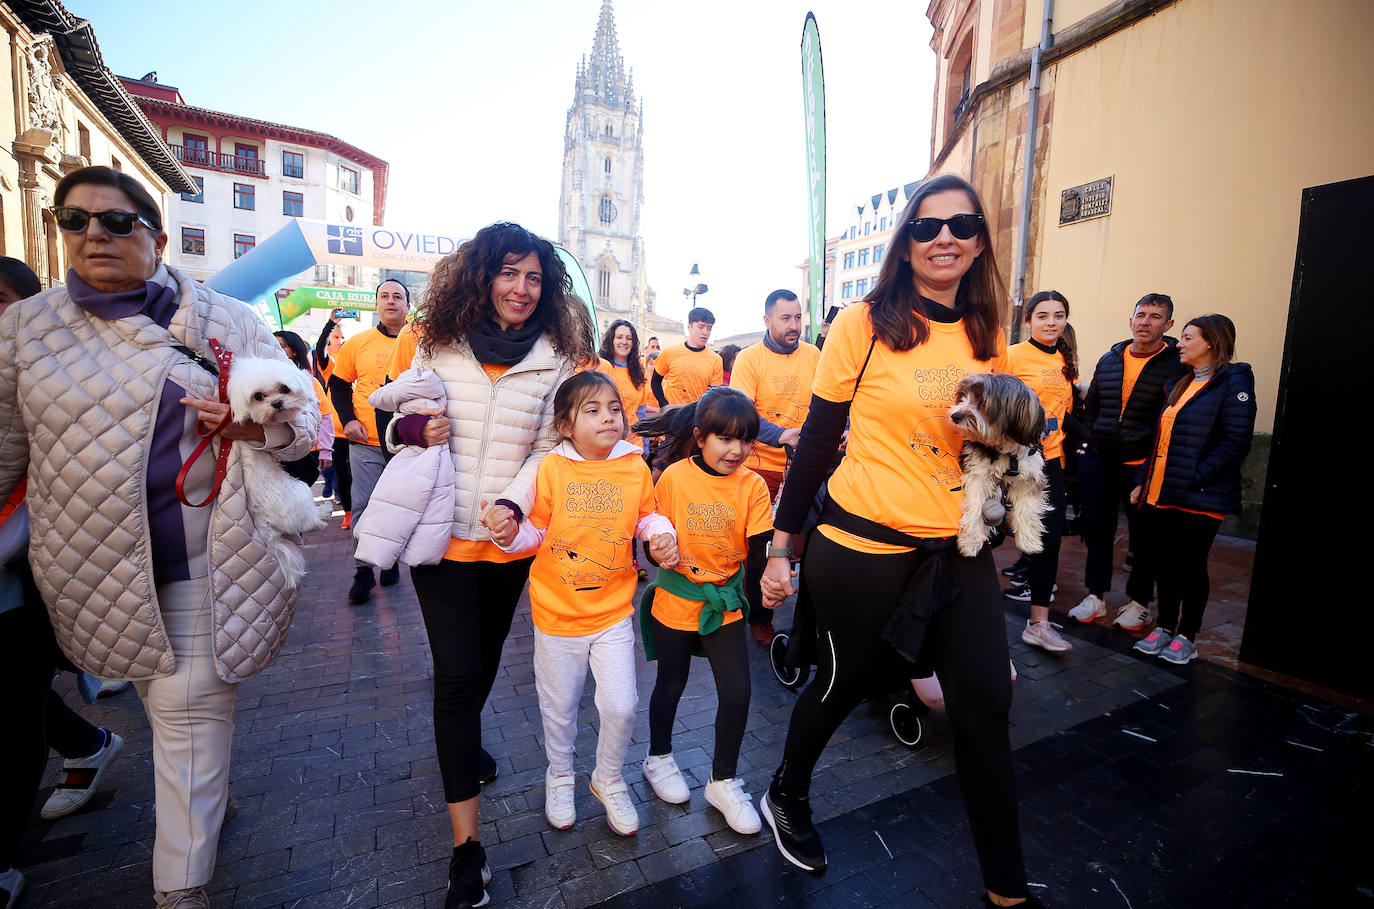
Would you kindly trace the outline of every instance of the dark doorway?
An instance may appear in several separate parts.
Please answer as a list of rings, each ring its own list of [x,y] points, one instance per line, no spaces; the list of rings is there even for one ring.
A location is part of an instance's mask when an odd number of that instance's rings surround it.
[[[1374,640],[1373,577],[1370,572],[1369,452],[1358,439],[1370,430],[1371,390],[1374,382],[1365,350],[1374,334],[1374,234],[1369,225],[1374,206],[1373,176],[1305,189],[1302,196],[1297,253],[1273,435],[1245,629],[1240,654],[1241,660],[1360,697],[1374,696],[1374,673],[1368,671],[1370,644]]]

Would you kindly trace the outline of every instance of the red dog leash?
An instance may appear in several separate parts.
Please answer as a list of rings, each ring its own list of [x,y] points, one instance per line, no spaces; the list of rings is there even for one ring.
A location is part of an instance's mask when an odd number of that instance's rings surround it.
[[[196,431],[202,440],[181,468],[175,481],[175,491],[180,501],[190,507],[204,507],[216,498],[227,471],[227,463],[232,444],[230,440],[221,440],[215,468],[213,485],[208,497],[200,503],[189,502],[184,490],[184,483],[193,464],[210,445],[215,436],[219,435],[234,418],[230,410],[219,423],[208,431],[203,431],[198,422]],[[218,379],[218,393],[220,403],[228,403],[227,388],[233,354],[212,338],[208,343],[219,366]]]

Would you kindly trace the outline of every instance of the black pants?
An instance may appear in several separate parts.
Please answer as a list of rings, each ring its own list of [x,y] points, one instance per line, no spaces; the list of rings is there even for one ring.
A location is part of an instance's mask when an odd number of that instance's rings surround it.
[[[699,642],[705,650],[714,678],[718,696],[712,778],[716,780],[730,779],[737,775],[737,762],[747,720],[751,689],[744,621],[734,621],[703,637],[699,633],[671,629],[654,619],[658,672],[650,703],[650,755],[664,755],[672,752],[671,736],[677,708],[687,683],[694,649]]]
[[[352,497],[351,493],[352,479],[349,456],[349,444],[341,435],[336,438],[333,454],[333,466],[335,474],[335,494],[344,512],[352,512]]]
[[[45,707],[45,732],[48,746],[66,759],[75,759],[92,755],[102,744],[100,729],[86,720],[68,706],[61,696],[50,690]]]
[[[40,785],[47,755],[44,716],[52,680],[58,661],[58,651],[46,611],[25,567],[14,569],[24,577],[24,603],[0,614],[0,678],[4,678],[4,697],[0,699],[0,729],[5,729],[7,743],[0,751],[0,823],[0,871],[15,866],[18,858],[18,847]]]
[[[956,770],[987,889],[1004,896],[1019,897],[1027,894],[1020,838],[1009,731],[1011,687],[1003,601],[990,549],[985,547],[976,558],[951,557],[951,563],[964,592],[932,617],[922,654],[931,656],[944,692],[954,740]],[[819,644],[819,664],[815,678],[799,698],[791,718],[778,785],[785,796],[807,796],[816,763],[832,734],[871,688],[873,668],[887,661],[890,650],[879,637],[921,556],[917,553],[875,555],[857,552],[813,532],[803,562],[802,573],[815,606]]]
[[[1085,586],[1090,593],[1101,596],[1111,588],[1118,507],[1124,508],[1127,519],[1133,563],[1126,585],[1126,594],[1144,607],[1154,598],[1154,576],[1147,554],[1139,544],[1138,509],[1129,503],[1129,495],[1135,486],[1138,467],[1100,458],[1096,454],[1086,453],[1078,458],[1078,482],[1082,501],[1081,528],[1087,555],[1085,566]]]
[[[1208,556],[1221,522],[1214,517],[1168,508],[1147,507],[1141,513],[1143,545],[1150,553],[1158,584],[1158,626],[1195,642],[1209,596],[1210,586],[1207,564]]]
[[[1059,457],[1045,462],[1046,493],[1051,509],[1043,515],[1045,531],[1042,540],[1042,551],[1029,557],[1030,562],[1029,577],[1031,595],[1030,604],[1038,606],[1049,606],[1058,569],[1059,555],[1065,520],[1066,506],[1064,476]]]
[[[480,715],[498,672],[502,651],[533,557],[506,563],[441,561],[440,565],[411,567],[411,575],[423,616],[434,663],[434,721],[436,745],[446,801],[453,804],[479,795],[478,764],[481,734]]]

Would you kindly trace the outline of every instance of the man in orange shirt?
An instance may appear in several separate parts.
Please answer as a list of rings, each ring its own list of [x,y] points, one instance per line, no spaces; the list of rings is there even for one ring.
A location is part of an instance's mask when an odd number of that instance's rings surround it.
[[[724,384],[723,363],[721,357],[707,347],[716,317],[707,308],[697,307],[688,312],[686,340],[682,343],[662,350],[655,363],[651,384],[653,393],[660,407],[690,403],[699,399],[708,388]]]
[[[809,410],[812,382],[820,355],[819,348],[802,340],[802,308],[796,294],[780,288],[766,298],[763,317],[766,330],[762,340],[740,352],[734,364],[730,385],[753,400],[760,416],[760,432],[752,453],[744,465],[765,480],[771,501],[775,501],[786,464],[784,445],[795,446]],[[760,553],[752,553],[746,571],[746,588],[750,601],[750,631],[756,641],[766,649],[773,637],[772,610],[763,607],[759,584],[764,565]]]
[[[1135,544],[1136,507],[1127,500],[1135,485],[1138,468],[1149,452],[1158,418],[1165,405],[1164,384],[1184,372],[1174,339],[1165,335],[1173,323],[1173,302],[1166,294],[1150,293],[1136,303],[1130,322],[1131,340],[1118,342],[1098,361],[1085,401],[1085,425],[1090,437],[1089,449],[1078,458],[1078,485],[1080,497],[1082,535],[1086,549],[1085,584],[1089,594],[1068,615],[1085,624],[1106,615],[1105,593],[1110,589],[1118,507],[1125,508],[1135,561],[1125,587],[1129,601],[1118,609],[1113,625],[1132,632],[1144,628],[1149,622],[1148,605],[1154,594],[1154,573]]]
[[[405,326],[409,312],[408,289],[400,281],[388,280],[379,285],[376,294],[378,325],[348,339],[333,358],[334,368],[329,381],[329,391],[348,448],[352,479],[352,504],[351,521],[354,525],[361,518],[386,461],[381,443],[390,415],[376,412],[368,402],[368,396],[387,381],[387,368],[399,331]],[[370,565],[355,558],[355,577],[348,595],[350,602],[360,604],[367,601],[376,582]],[[381,585],[390,586],[399,582],[399,567],[394,565],[381,571]]]

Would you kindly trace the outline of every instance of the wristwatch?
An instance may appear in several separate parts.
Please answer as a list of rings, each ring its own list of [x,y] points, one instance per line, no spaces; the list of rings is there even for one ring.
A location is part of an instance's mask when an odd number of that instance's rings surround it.
[[[768,543],[765,550],[765,554],[766,558],[775,558],[779,557],[791,560],[793,556],[791,546],[782,547],[778,547]]]

